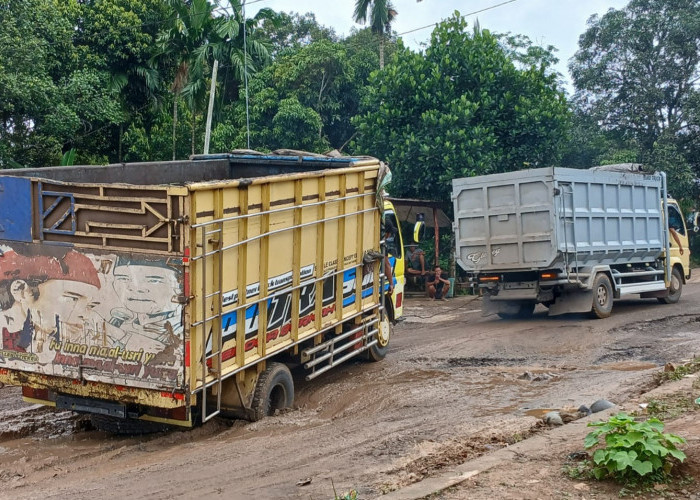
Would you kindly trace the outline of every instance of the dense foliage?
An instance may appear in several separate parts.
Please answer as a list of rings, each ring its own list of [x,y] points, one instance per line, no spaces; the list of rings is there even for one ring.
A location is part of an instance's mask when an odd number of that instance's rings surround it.
[[[690,197],[700,165],[700,101],[698,63],[700,56],[700,2],[696,0],[632,0],[626,8],[591,18],[571,67],[577,94],[569,102],[562,92],[561,75],[554,73],[555,47],[538,47],[520,34],[495,34],[476,26],[470,27],[458,13],[435,28],[429,44],[419,52],[405,48],[390,27],[397,13],[392,1],[356,0],[353,18],[363,27],[342,38],[317,22],[313,14],[277,13],[267,8],[245,16],[243,1],[195,0],[0,0],[0,168],[36,167],[66,163],[96,163],[180,159],[202,151],[213,66],[218,64],[210,151],[216,152],[242,148],[269,150],[280,148],[370,154],[388,161],[394,170],[393,194],[447,200],[452,177],[556,165],[581,167],[626,161],[642,162],[668,172],[674,195]]]
[[[496,36],[478,28],[468,30],[465,20],[457,14],[436,27],[424,55],[400,47],[391,65],[371,76],[368,94],[363,103],[363,114],[354,119],[359,131],[356,143],[357,152],[376,155],[389,161],[396,175],[393,187],[400,195],[421,198],[449,200],[452,178],[509,171],[530,167],[554,165],[566,134],[569,114],[564,94],[558,90],[555,76],[547,73],[547,64],[527,64],[520,68]]]
[[[575,101],[582,117],[595,120],[596,127],[589,129],[600,148],[592,161],[615,162],[614,156],[622,150],[628,150],[627,158],[668,172],[672,191],[678,195],[688,196],[691,192],[694,178],[700,170],[700,152],[697,139],[700,126],[698,119],[700,100],[698,85],[700,78],[700,2],[696,0],[631,0],[625,9],[611,10],[602,17],[594,16],[589,20],[588,28],[579,41],[579,50],[569,65],[578,91]]]

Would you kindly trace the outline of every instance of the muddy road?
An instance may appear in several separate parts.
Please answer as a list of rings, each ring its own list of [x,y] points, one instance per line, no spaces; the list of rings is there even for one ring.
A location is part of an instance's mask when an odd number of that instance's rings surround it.
[[[680,304],[662,305],[653,300],[616,301],[611,319],[591,320],[581,314],[549,319],[540,307],[531,320],[506,320],[480,317],[480,301],[466,296],[438,303],[417,299],[407,301],[405,319],[396,327],[389,356],[381,364],[349,363],[311,382],[304,382],[302,372],[296,375],[296,408],[256,423],[218,419],[191,431],[130,438],[115,437],[93,430],[84,417],[22,403],[17,388],[0,388],[0,498],[62,498],[89,499],[108,497],[166,499],[195,497],[328,499],[356,488],[361,498],[374,498],[405,486],[465,460],[528,437],[543,427],[540,418],[546,410],[587,405],[603,397],[619,404],[650,387],[653,372],[667,363],[679,363],[700,353],[700,282],[686,285]]]

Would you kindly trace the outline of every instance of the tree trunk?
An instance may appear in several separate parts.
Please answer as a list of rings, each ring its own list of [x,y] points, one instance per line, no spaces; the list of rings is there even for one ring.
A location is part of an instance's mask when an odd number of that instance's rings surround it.
[[[122,149],[123,129],[123,123],[120,123],[119,129],[118,150],[118,163],[122,163]]]
[[[380,70],[384,70],[384,38],[382,34],[379,34],[379,56]]]
[[[195,129],[196,115],[194,107],[192,110],[191,131],[191,155],[195,155]]]
[[[176,160],[176,133],[177,121],[178,101],[176,93],[174,96],[173,126],[172,141],[172,161]]]

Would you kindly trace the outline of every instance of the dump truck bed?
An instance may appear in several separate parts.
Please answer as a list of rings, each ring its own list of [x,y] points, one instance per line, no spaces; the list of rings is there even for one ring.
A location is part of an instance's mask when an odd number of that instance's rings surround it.
[[[575,262],[579,265],[590,266],[623,262],[643,262],[655,260],[664,250],[662,201],[665,197],[665,181],[662,175],[583,170],[560,168],[544,168],[452,180],[458,263],[468,272],[544,269]]]

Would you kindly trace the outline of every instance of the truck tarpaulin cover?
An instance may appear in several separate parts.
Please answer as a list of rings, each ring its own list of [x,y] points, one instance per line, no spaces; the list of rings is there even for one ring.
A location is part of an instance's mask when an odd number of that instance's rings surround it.
[[[24,245],[19,243],[12,247],[2,245],[0,260],[0,328],[1,332],[0,367],[71,378],[154,388],[179,385],[183,380],[183,340],[182,307],[176,299],[181,293],[182,260],[177,258],[146,256],[128,253],[95,254],[66,247]]]

